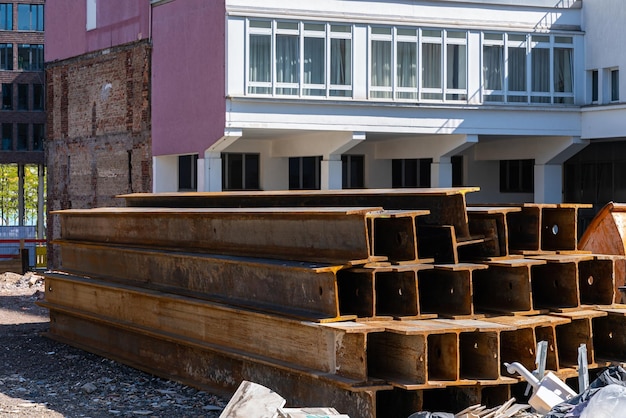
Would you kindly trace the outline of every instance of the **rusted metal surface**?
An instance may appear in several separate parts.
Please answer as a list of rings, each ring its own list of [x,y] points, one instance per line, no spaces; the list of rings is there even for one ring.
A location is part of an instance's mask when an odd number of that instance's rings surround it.
[[[588,250],[595,254],[604,254],[620,256],[626,255],[626,204],[610,202],[606,205],[598,212],[589,225],[580,239],[579,246],[580,250]],[[621,297],[618,290],[622,286],[626,285],[626,259],[617,257],[615,263],[615,285],[616,293],[615,302],[620,302]]]
[[[341,266],[288,261],[202,254],[196,253],[127,247],[103,244],[68,241],[59,241],[64,272],[145,287],[166,292],[230,303],[236,306],[242,306],[315,321],[334,321],[355,318],[343,315],[340,309],[336,275]]]
[[[470,249],[476,246],[482,246],[491,241],[491,238],[486,238],[482,236],[472,236],[458,241],[454,226],[448,225],[441,225],[437,226],[431,225],[420,225],[418,228],[418,240],[423,256],[433,258],[436,264],[455,264],[468,260],[463,260],[460,256],[464,248]]]
[[[615,363],[622,363],[626,362],[626,309],[622,308],[611,308],[602,310],[609,315],[592,319],[593,323],[593,339],[595,351],[596,361],[600,363],[606,362]]]
[[[253,381],[271,388],[285,397],[291,405],[332,405],[342,412],[354,417],[376,418],[376,391],[389,390],[390,386],[382,384],[359,385],[349,379],[337,380],[333,376],[313,372],[302,368],[296,369],[258,357],[248,355],[236,351],[174,340],[164,335],[150,334],[139,329],[92,318],[88,318],[53,309],[51,313],[51,325],[49,336],[54,339],[115,360],[166,378],[173,379],[206,390],[232,394],[243,380]]]
[[[222,208],[216,209],[116,208],[78,209],[55,212],[61,216],[61,238],[67,240],[108,243],[112,244],[192,250],[199,252],[316,262],[360,264],[380,260],[372,257],[368,235],[367,220],[369,216],[376,217],[372,212],[381,212],[379,207],[363,208],[250,208],[242,209]]]
[[[373,213],[370,217],[368,225],[372,239],[373,255],[385,257],[391,262],[395,264],[402,264],[429,263],[434,261],[434,259],[421,257],[418,247],[417,231],[418,217],[428,215],[430,211],[383,211],[379,213]]]
[[[513,256],[509,252],[509,234],[507,218],[507,214],[517,212],[521,212],[521,208],[515,207],[475,207],[467,207],[470,234],[484,236],[486,239],[484,243],[477,245],[469,246],[462,248],[460,258],[465,261],[471,260],[490,259],[501,257],[509,257]]]
[[[328,326],[234,308],[227,305],[200,301],[194,299],[120,285],[115,285],[94,280],[71,277],[46,276],[46,303],[55,310],[66,309],[106,319],[112,322],[132,324],[136,327],[171,336],[174,340],[191,341],[224,347],[290,364],[295,368],[299,366],[366,382],[367,378],[366,341],[367,333],[383,331],[382,327],[358,323]],[[337,351],[341,346],[341,354]]]
[[[592,322],[594,318],[607,317],[607,312],[595,310],[578,310],[571,312],[559,313],[554,315],[570,318],[571,322],[556,326],[557,345],[559,348],[559,354],[558,359],[560,368],[576,368],[578,364],[578,348],[581,344],[585,344],[587,348],[587,361],[589,368],[594,368],[600,366],[596,361],[596,349],[604,351],[604,347],[600,346],[596,347],[594,343]]]
[[[430,264],[415,264],[413,265],[368,267],[364,268],[351,268],[342,270],[337,273],[337,280],[339,291],[339,303],[341,311],[344,315],[355,315],[360,318],[401,318],[405,317],[420,318],[430,317],[434,315],[423,315],[419,305],[418,272],[433,268]]]
[[[465,187],[461,188],[386,189],[354,189],[332,190],[281,191],[236,192],[153,193],[120,195],[125,201],[127,206],[140,207],[174,207],[179,208],[192,207],[319,207],[380,206],[387,210],[403,210],[420,209],[429,210],[431,214],[419,218],[420,223],[435,225],[454,225],[458,240],[466,240],[470,238],[467,220],[465,193],[478,191],[479,187]]]
[[[463,263],[461,264],[435,265],[433,270],[427,270],[419,273],[420,301],[420,308],[423,313],[429,313],[444,317],[476,319],[485,316],[475,310],[474,297],[474,275],[477,270],[487,269],[487,265]]]
[[[489,269],[476,271],[474,282],[474,302],[476,311],[487,313],[491,312],[510,313],[530,315],[545,313],[534,306],[531,284],[531,269],[535,266],[546,264],[545,260],[515,259],[492,261],[487,262]]]

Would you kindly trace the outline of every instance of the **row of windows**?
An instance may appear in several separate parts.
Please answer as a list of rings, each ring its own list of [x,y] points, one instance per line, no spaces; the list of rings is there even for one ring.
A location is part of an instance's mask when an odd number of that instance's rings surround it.
[[[24,31],[44,31],[44,6],[40,4],[17,4],[17,30]],[[15,30],[13,15],[13,3],[0,3],[0,30]]]
[[[40,111],[44,110],[44,104],[45,100],[44,93],[44,89],[42,84],[31,84],[33,85],[19,83],[15,85],[10,83],[2,83],[2,110],[19,110],[26,111],[31,110],[36,111]],[[14,103],[15,99],[14,94],[15,89],[17,92],[17,107]]]
[[[45,124],[35,124],[19,123],[15,124],[9,123],[2,123],[1,127],[2,133],[2,151],[42,151],[45,134]]]
[[[353,51],[353,25],[269,20],[248,20],[248,32],[246,77],[248,94],[284,96],[337,97],[353,97],[353,71],[368,71],[368,90],[370,98],[412,101],[468,101],[468,31],[457,30],[372,26],[368,28],[368,51]],[[481,36],[480,72],[483,98],[484,102],[531,103],[574,103],[574,38],[569,36],[483,32]],[[352,58],[358,54],[368,57],[368,68],[354,68]]]
[[[44,45],[40,44],[18,44],[4,43],[0,45],[0,70],[13,70],[17,67],[18,70],[31,71],[42,71],[44,68]],[[14,62],[14,55],[15,47],[17,47],[17,63]]]

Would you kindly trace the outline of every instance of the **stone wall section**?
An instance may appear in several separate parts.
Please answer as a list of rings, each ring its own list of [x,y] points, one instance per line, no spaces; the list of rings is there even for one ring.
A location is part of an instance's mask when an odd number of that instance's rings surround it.
[[[151,47],[148,41],[140,41],[48,64],[46,70],[47,95],[46,99],[48,112],[47,120],[46,159],[48,170],[48,211],[76,208],[87,208],[123,205],[123,201],[114,197],[119,194],[137,192],[150,192],[152,188],[152,169],[150,103],[150,77]],[[50,213],[47,223],[48,227],[47,236],[51,241],[59,237],[60,229],[57,217]],[[57,267],[59,260],[52,245],[49,249],[49,267]]]

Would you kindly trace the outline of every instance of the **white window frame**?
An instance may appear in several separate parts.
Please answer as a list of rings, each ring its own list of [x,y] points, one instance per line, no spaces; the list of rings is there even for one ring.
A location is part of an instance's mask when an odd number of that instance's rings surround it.
[[[87,31],[91,30],[96,29],[97,25],[97,0],[86,0],[86,29]]]
[[[502,103],[506,101],[507,79],[507,49],[505,39],[505,34],[501,32],[483,32],[481,35],[480,63],[481,61],[481,101],[484,103]],[[486,47],[500,47],[502,50],[502,58],[500,63],[501,69],[501,89],[487,89],[484,71],[484,61],[485,57],[484,48]],[[500,37],[500,39],[487,39],[486,34],[496,35]],[[500,96],[500,100],[492,100],[486,101],[485,98],[489,96],[495,97]]]

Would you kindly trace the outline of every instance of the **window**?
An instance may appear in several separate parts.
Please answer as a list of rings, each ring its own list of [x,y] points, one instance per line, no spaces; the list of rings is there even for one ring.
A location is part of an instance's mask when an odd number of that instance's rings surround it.
[[[0,30],[13,30],[13,5],[9,3],[0,3]]]
[[[28,124],[18,123],[17,126],[17,151],[24,151],[28,150],[28,130],[29,126]]]
[[[424,30],[422,33],[422,53],[421,57],[422,67],[422,91],[421,98],[427,100],[435,99],[440,101],[443,97],[441,92],[442,88],[442,79],[441,75],[442,69],[442,54],[441,37],[442,35],[440,30]]]
[[[259,162],[260,158],[260,154],[222,153],[222,186],[223,190],[259,190],[259,171],[260,166]]]
[[[505,193],[534,193],[534,160],[530,159],[528,160],[504,160],[500,161],[500,192]]]
[[[0,44],[0,70],[13,70],[13,44]]]
[[[31,31],[44,31],[44,5],[22,4],[18,4],[18,30]]]
[[[18,84],[18,110],[28,110],[29,108],[28,100],[29,96],[29,85],[27,84]]]
[[[248,24],[249,37],[248,50],[248,94],[257,94],[287,96],[303,96],[316,97],[339,96],[352,97],[352,75],[351,26],[289,21],[250,20]]]
[[[289,158],[289,190],[313,190],[320,189],[320,169],[321,157],[317,156],[315,157],[293,157]]]
[[[610,71],[611,95],[611,102],[615,102],[619,101],[619,71],[618,69],[614,69]]]
[[[97,0],[86,0],[86,30],[91,30],[97,28]]]
[[[44,62],[43,45],[29,44],[18,44],[18,69],[22,70],[31,71],[39,71],[43,70],[43,66]]]
[[[531,87],[531,102],[536,103],[550,103],[550,52],[549,45],[550,37],[545,35],[533,35],[531,38]]]
[[[467,34],[463,31],[446,31],[446,100],[467,100],[466,89],[467,91],[467,49],[466,40]]]
[[[42,84],[33,84],[33,110],[44,110],[45,99],[44,92],[44,88]]]
[[[482,57],[483,77],[483,88],[484,94],[482,99],[486,102],[502,102],[504,98],[504,34],[500,33],[485,33],[483,36],[483,53]]]
[[[2,109],[5,110],[12,110],[13,108],[13,91],[12,84],[8,83],[3,83],[2,86]]]
[[[13,124],[9,123],[3,123],[2,126],[2,150],[12,150],[13,148]]]
[[[431,183],[431,167],[432,159],[392,159],[392,188],[429,188]]]
[[[598,70],[592,70],[591,73],[591,99],[592,103],[597,103],[599,100],[599,74]]]
[[[379,28],[371,28],[371,34],[372,38],[371,45],[371,61],[370,65],[371,81],[370,96],[374,98],[392,98],[392,42],[391,27]]]
[[[43,146],[45,135],[45,125],[43,124],[34,124],[33,127],[33,150],[36,151],[41,151],[43,150]]]
[[[179,191],[197,191],[197,168],[198,154],[193,154],[191,155],[182,155],[178,157],[178,187]]]
[[[452,187],[460,187],[464,186],[463,175],[463,156],[455,156],[451,157],[452,173]]]
[[[573,104],[573,80],[574,74],[573,51],[570,45],[573,41],[571,37],[560,37],[558,36],[554,38],[555,46],[553,50],[554,62],[553,78],[554,82],[554,103],[562,103]]]
[[[342,189],[360,188],[364,188],[364,155],[342,155]]]

